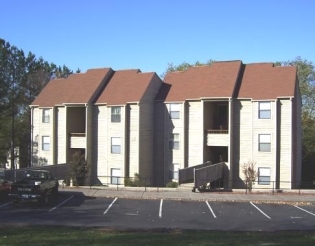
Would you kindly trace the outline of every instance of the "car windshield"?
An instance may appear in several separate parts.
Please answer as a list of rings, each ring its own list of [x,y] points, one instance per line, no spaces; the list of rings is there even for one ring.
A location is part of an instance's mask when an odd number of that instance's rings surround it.
[[[47,179],[47,173],[43,172],[35,171],[37,172],[33,171],[28,171],[26,172],[25,173],[25,177],[28,178],[33,179],[31,178],[36,179]]]

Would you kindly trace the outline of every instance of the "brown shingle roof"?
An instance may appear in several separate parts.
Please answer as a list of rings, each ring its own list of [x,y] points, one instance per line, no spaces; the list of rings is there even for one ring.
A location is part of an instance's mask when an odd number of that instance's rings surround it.
[[[91,69],[84,73],[76,74],[72,74],[67,78],[58,79],[52,80],[48,83],[31,105],[34,105],[42,107],[52,107],[59,104],[68,103],[87,103],[89,102],[107,74],[109,74],[112,70],[109,68],[103,68],[101,69]]]
[[[274,67],[272,63],[254,63],[245,65],[245,68],[242,81],[239,92],[238,98],[250,98],[254,100],[272,99],[276,99],[278,97],[292,97],[295,95],[296,81],[296,67]]]
[[[105,103],[109,105],[120,105],[125,104],[128,102],[139,102],[143,96],[151,81],[155,74],[154,72],[146,73],[141,73],[141,71],[137,69],[133,69],[131,70],[120,70],[115,72],[115,73],[99,97],[96,103],[101,104]]]
[[[165,81],[156,99],[158,100],[173,101],[183,101],[187,99],[212,98],[232,97],[242,63],[241,61],[229,61],[227,62],[216,62],[209,66],[191,67],[185,71],[179,72],[172,72],[167,74],[164,80]]]

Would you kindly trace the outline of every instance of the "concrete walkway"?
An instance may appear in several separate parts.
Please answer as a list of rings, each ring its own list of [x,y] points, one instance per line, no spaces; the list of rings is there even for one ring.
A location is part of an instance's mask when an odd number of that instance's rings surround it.
[[[246,190],[239,190],[231,192],[193,192],[190,190],[184,190],[173,188],[148,188],[138,187],[140,188],[124,187],[117,188],[111,187],[60,187],[60,192],[69,192],[75,195],[82,195],[94,197],[112,197],[138,199],[163,199],[205,201],[203,200],[214,201],[222,201],[241,202],[248,201],[282,203],[313,203],[315,206],[315,190],[288,191],[279,193],[265,192],[254,191],[246,194]]]

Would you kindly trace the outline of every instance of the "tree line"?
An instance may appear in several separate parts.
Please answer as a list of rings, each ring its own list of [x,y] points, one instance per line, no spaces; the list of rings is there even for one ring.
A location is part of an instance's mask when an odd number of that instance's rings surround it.
[[[46,61],[41,57],[37,57],[32,53],[25,54],[23,50],[11,45],[6,41],[0,38],[0,141],[0,167],[4,167],[9,155],[11,168],[15,168],[15,161],[19,156],[20,167],[30,167],[32,161],[30,155],[31,145],[30,136],[31,132],[30,105],[36,97],[50,80],[56,78],[65,78],[74,72],[65,65],[61,66]],[[314,62],[298,57],[288,61],[275,61],[275,66],[296,66],[302,100],[302,171],[303,181],[310,181],[315,180],[315,75]],[[210,65],[215,61],[211,59],[205,62],[200,62],[190,63],[184,62],[178,65],[169,62],[165,71],[161,76],[162,78],[169,72],[178,71],[182,71],[192,66],[199,66]],[[81,72],[77,68],[76,73]]]
[[[41,57],[37,57],[32,53],[25,54],[24,51],[4,40],[0,38],[0,129],[0,168],[4,166],[9,156],[10,161],[10,165],[12,169],[16,167],[16,161],[19,160],[21,168],[31,166],[30,152],[31,148],[30,143],[31,126],[30,111],[29,106],[44,87],[50,79],[66,77],[74,72],[66,66],[57,66],[56,64],[47,62]]]

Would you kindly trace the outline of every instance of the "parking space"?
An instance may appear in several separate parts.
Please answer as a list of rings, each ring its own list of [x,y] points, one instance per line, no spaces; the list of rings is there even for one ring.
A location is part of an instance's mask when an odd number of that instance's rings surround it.
[[[143,229],[162,228],[200,229],[205,230],[231,230],[262,231],[285,230],[315,230],[315,205],[298,205],[246,202],[230,202],[198,201],[151,199],[100,198],[65,193],[61,193],[58,199],[48,205],[42,206],[37,203],[27,203],[13,204],[8,200],[4,201],[0,201],[0,215],[2,223],[11,224],[58,225],[79,226],[93,226],[123,228],[139,228]]]

